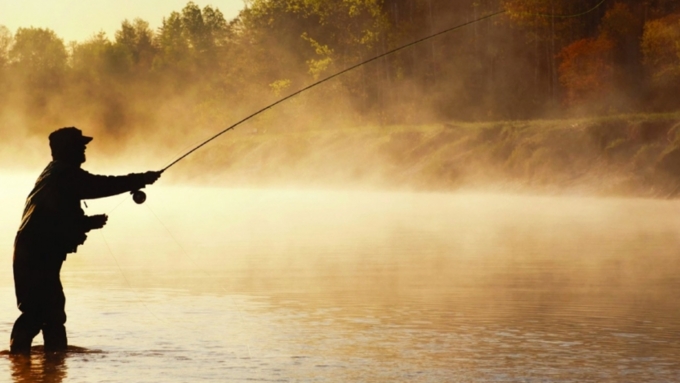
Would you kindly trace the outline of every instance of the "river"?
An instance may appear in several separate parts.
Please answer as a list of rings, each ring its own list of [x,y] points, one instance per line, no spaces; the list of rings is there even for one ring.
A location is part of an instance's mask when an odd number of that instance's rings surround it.
[[[202,188],[160,185],[149,188],[147,203],[136,206],[127,195],[88,202],[87,214],[109,213],[109,223],[102,231],[89,233],[88,242],[66,260],[62,274],[67,301],[69,343],[83,349],[60,356],[48,356],[36,351],[29,359],[0,355],[0,382],[229,382],[234,381],[337,382],[680,382],[680,202],[655,200],[522,195],[471,192],[423,193],[332,190]],[[0,331],[6,342],[17,314],[10,270],[12,241],[31,179],[4,177],[0,230]]]

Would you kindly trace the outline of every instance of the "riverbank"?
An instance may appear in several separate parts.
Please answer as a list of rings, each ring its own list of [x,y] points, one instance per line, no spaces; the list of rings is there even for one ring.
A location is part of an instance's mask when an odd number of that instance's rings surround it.
[[[243,127],[187,158],[171,177],[178,181],[259,186],[290,184],[308,186],[351,186],[395,189],[451,191],[470,188],[594,195],[610,195],[667,198],[675,195],[680,184],[680,113],[657,115],[632,115],[585,119],[470,123],[447,123],[412,126],[368,126],[348,128],[316,127],[312,129],[297,129],[289,127]]]

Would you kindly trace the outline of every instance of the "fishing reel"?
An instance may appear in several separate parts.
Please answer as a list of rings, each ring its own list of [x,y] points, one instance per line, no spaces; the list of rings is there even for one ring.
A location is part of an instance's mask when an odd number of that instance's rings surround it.
[[[143,204],[146,200],[146,193],[141,190],[136,190],[130,192],[132,196],[133,200],[136,204]]]

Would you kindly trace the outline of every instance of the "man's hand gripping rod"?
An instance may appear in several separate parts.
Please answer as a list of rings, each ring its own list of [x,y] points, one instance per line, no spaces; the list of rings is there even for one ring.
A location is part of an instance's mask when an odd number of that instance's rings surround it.
[[[143,174],[145,185],[153,184],[167,168],[167,167],[159,171],[150,171]],[[146,200],[146,196],[145,192],[140,189],[138,189],[130,192],[132,196],[135,203],[140,204],[144,203]]]

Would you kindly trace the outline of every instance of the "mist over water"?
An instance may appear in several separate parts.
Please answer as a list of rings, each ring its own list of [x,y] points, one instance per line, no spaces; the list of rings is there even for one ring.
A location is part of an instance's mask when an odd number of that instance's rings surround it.
[[[680,379],[678,336],[680,329],[678,295],[679,210],[676,202],[635,199],[578,198],[480,193],[404,193],[348,190],[204,188],[160,185],[149,187],[147,204],[137,206],[126,196],[88,202],[87,214],[110,213],[109,225],[99,233],[90,233],[87,245],[67,259],[63,272],[71,344],[102,353],[73,354],[53,365],[35,355],[30,370],[1,357],[0,376],[24,382],[30,377],[55,381],[238,381],[253,380],[300,381],[483,381],[506,382],[543,381],[577,382],[624,381],[666,382]],[[16,213],[3,216],[0,248],[6,249],[2,269],[0,326],[6,337],[16,316],[11,279],[11,244],[26,190],[4,189],[3,210]]]
[[[212,5],[201,8],[192,2],[165,17],[157,30],[143,19],[124,20],[112,37],[101,33],[68,45],[52,30],[30,27],[12,31],[0,25],[0,94],[8,95],[0,106],[3,172],[0,184],[0,332],[7,340],[16,315],[11,262],[12,245],[26,196],[49,155],[46,136],[58,127],[75,125],[96,139],[88,146],[87,170],[100,174],[122,174],[162,168],[224,128],[259,110],[264,112],[172,168],[148,193],[145,205],[134,205],[128,195],[88,202],[86,214],[110,214],[105,230],[92,232],[77,254],[70,254],[62,272],[66,292],[69,340],[85,350],[55,358],[37,352],[29,359],[10,358],[0,351],[0,382],[310,381],[537,382],[680,381],[679,204],[666,200],[573,197],[568,194],[673,198],[680,190],[680,122],[676,99],[680,46],[674,44],[680,7],[670,2],[555,2],[497,1],[297,2],[254,0],[231,21]],[[278,100],[363,61],[367,63],[269,110]],[[422,37],[474,20],[481,21],[426,41]],[[375,61],[371,58],[417,40],[423,42]]]

